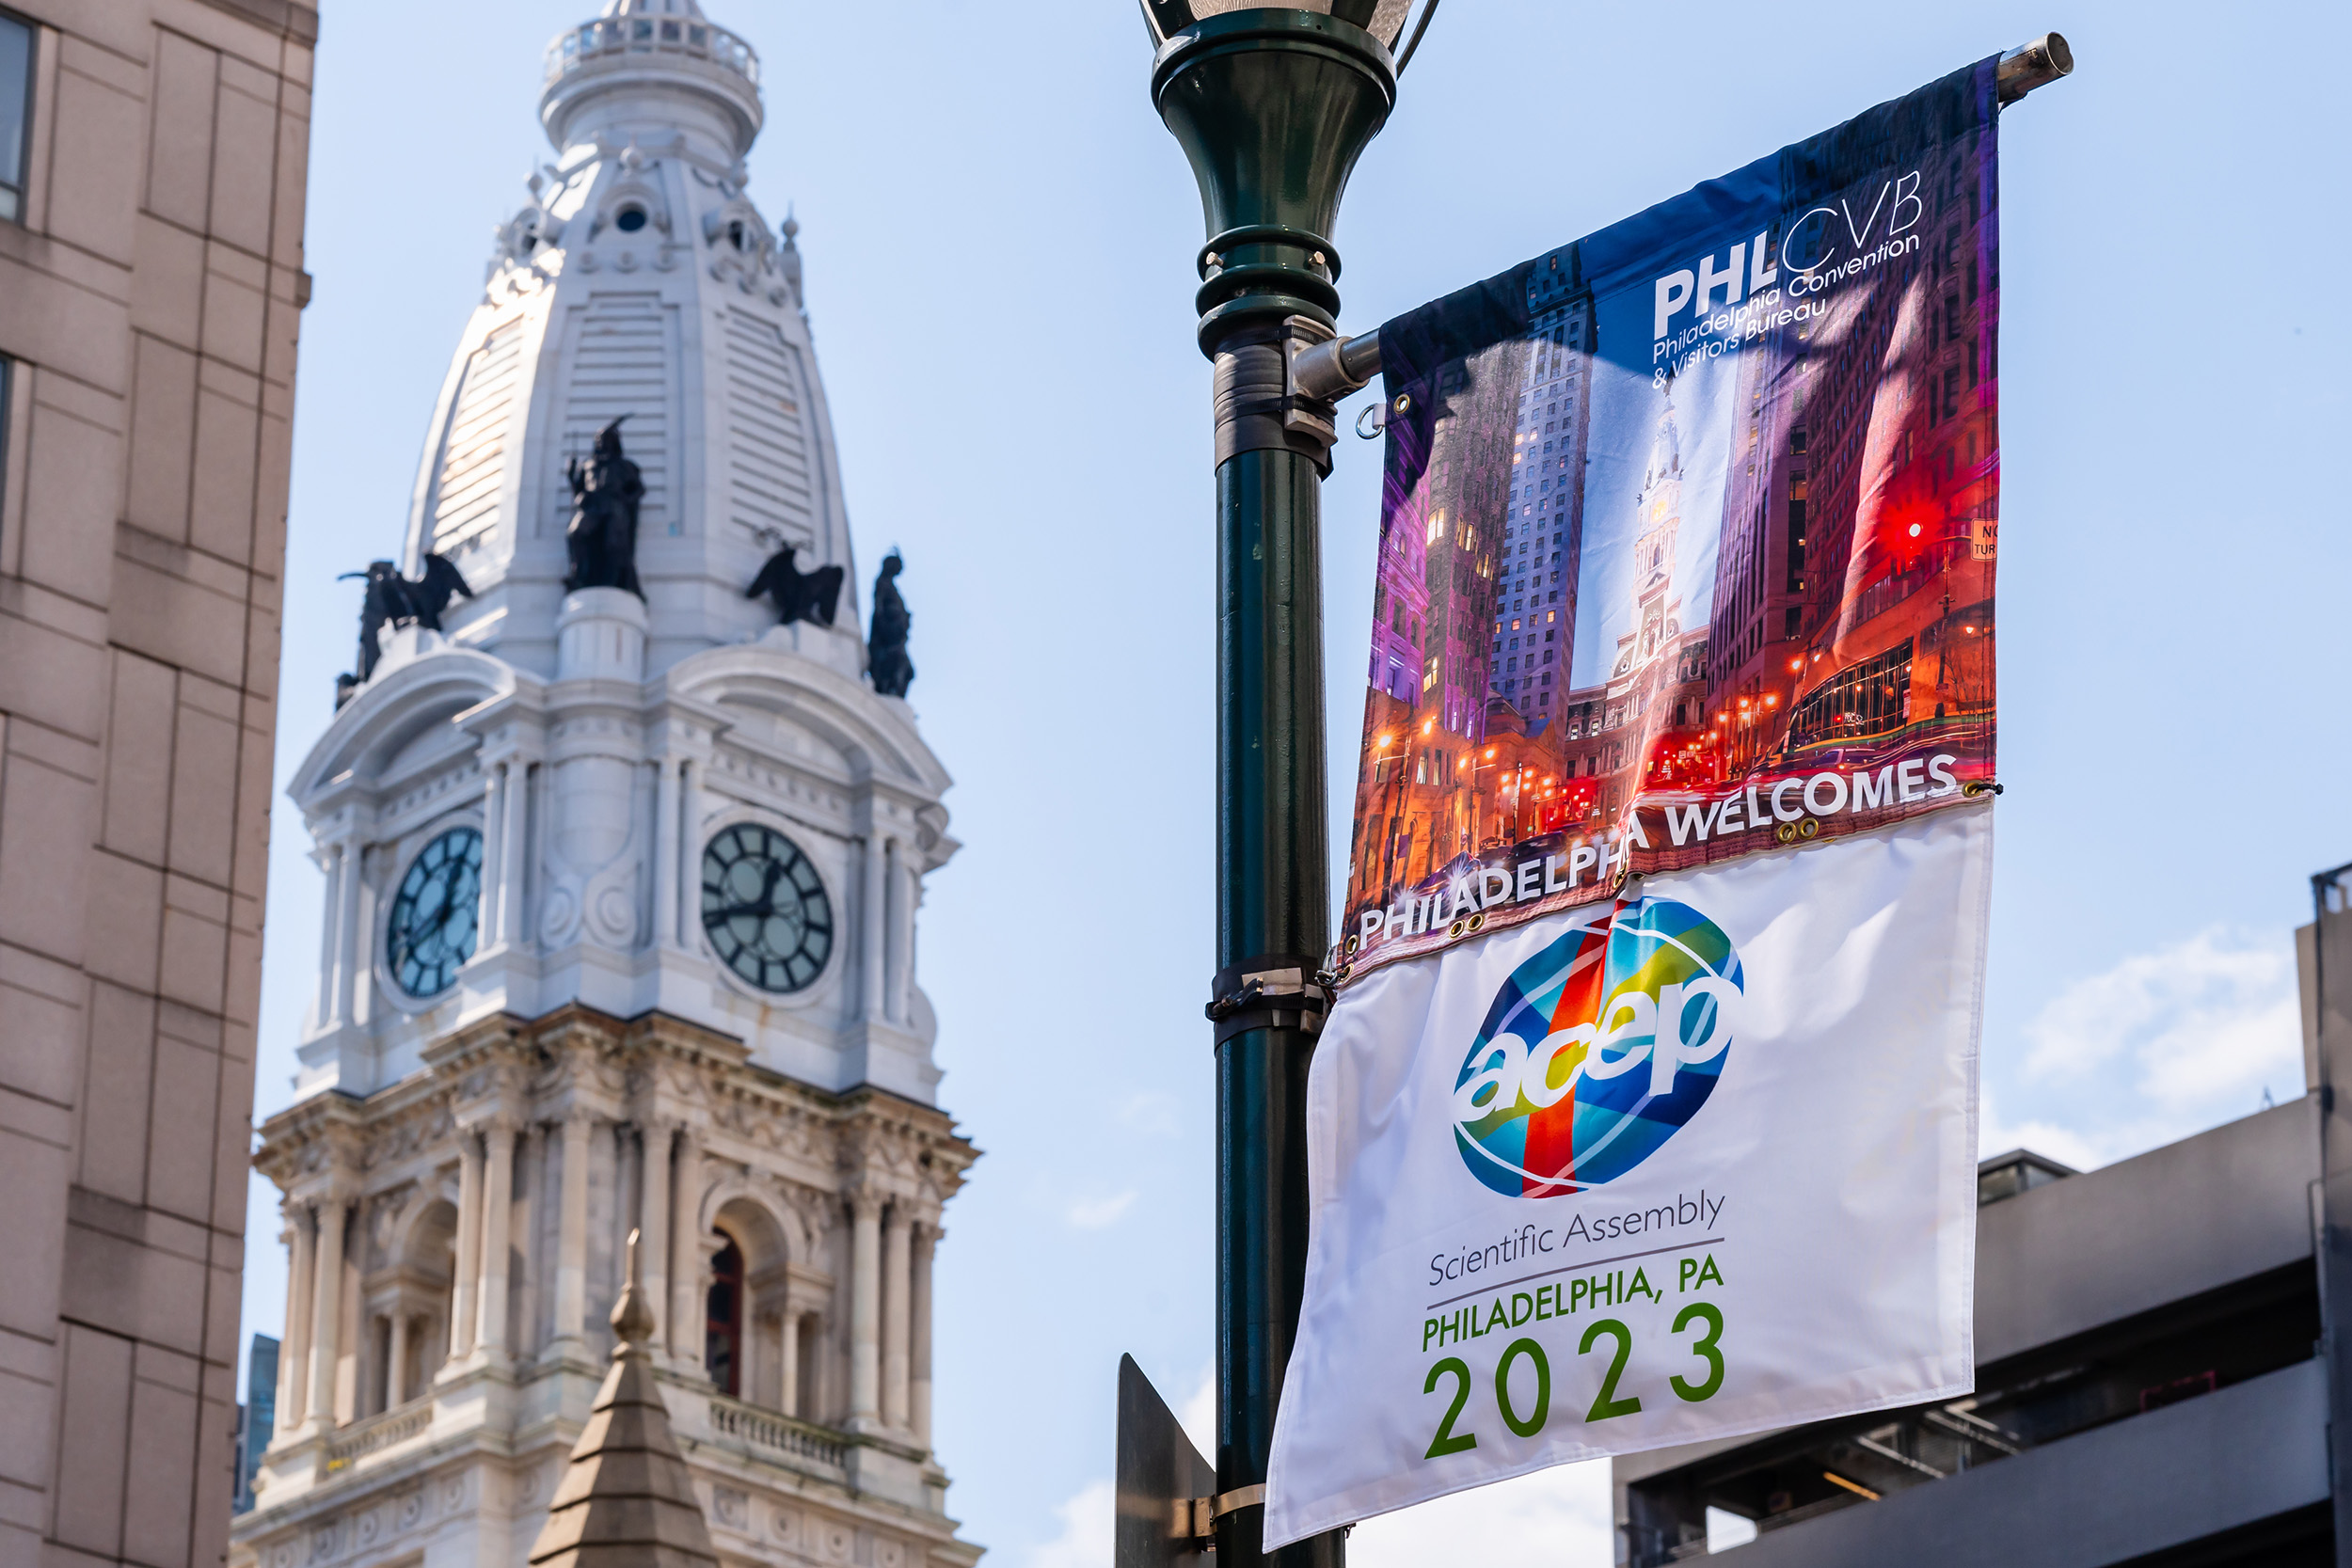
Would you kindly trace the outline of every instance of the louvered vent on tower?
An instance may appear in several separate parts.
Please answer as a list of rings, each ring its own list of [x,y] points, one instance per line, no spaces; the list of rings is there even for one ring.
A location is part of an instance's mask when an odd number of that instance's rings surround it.
[[[432,503],[429,549],[452,557],[483,542],[495,525],[504,467],[502,458],[511,442],[511,419],[526,323],[517,317],[497,325],[469,358],[445,442]]]
[[[811,461],[803,406],[804,378],[798,350],[785,341],[773,324],[732,309],[725,317],[728,420],[729,516],[763,540],[777,534],[805,547],[816,541],[813,496],[824,481]]]
[[[626,413],[623,436],[627,456],[639,467],[645,490],[639,514],[638,539],[682,532],[682,519],[671,500],[675,368],[679,355],[674,316],[655,293],[596,293],[580,321],[570,373],[565,385],[565,413],[560,461],[588,453],[597,430]],[[571,502],[559,467],[555,491],[563,517],[569,516]]]

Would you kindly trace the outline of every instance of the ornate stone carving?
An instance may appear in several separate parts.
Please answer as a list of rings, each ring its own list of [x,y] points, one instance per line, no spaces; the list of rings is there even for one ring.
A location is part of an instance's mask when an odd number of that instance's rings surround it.
[[[385,628],[412,625],[437,632],[441,629],[439,617],[453,596],[471,597],[473,593],[455,565],[438,553],[425,556],[423,576],[416,580],[404,578],[390,561],[377,560],[360,572],[342,574],[338,580],[357,578],[366,581],[361,610],[356,673],[337,678],[337,707],[341,707],[358,687],[371,678],[382,653],[380,635]]]
[[[799,546],[776,533],[777,547],[744,592],[744,597],[755,599],[766,594],[778,613],[780,626],[803,621],[829,626],[834,624],[845,574],[840,564],[820,566],[804,574],[793,562]]]
[[[570,569],[562,585],[568,593],[594,587],[618,588],[644,597],[633,562],[640,506],[645,489],[637,465],[625,457],[620,431],[626,413],[600,430],[587,462],[575,458],[567,463],[566,473],[576,506],[565,534]]]
[[[900,553],[894,548],[884,559],[874,584],[868,652],[868,663],[874,689],[880,694],[904,698],[915,673],[907,651],[912,617],[894,581],[904,567]]]

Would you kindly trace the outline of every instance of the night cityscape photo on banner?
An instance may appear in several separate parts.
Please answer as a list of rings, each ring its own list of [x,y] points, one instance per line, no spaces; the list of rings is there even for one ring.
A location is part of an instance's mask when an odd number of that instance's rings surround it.
[[[1279,1412],[1268,1482],[1267,1545],[1549,1465],[1957,1396],[1972,1386],[1977,1039],[1990,879],[1994,765],[1994,581],[1997,538],[1995,62],[1990,59],[1381,327],[1388,439],[1368,695],[1335,1004],[1315,1053],[1307,1097],[1311,1220],[1304,1307]]]

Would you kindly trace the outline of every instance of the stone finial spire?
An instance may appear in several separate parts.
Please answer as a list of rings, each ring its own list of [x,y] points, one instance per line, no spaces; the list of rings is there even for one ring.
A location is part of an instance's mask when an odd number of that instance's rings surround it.
[[[628,1236],[626,1283],[609,1319],[617,1338],[612,1364],[528,1560],[538,1568],[717,1568],[717,1560],[655,1382],[647,1345],[656,1327],[655,1313],[639,1283],[638,1232]]]
[[[796,305],[803,307],[802,262],[796,241],[800,228],[789,205],[781,229],[782,241],[777,259],[778,269],[784,277]]]

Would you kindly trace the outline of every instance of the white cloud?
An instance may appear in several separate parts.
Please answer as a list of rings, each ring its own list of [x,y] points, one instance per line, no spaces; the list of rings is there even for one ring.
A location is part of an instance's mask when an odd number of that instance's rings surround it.
[[[1982,1104],[1980,1148],[1988,1155],[2022,1145],[2085,1168],[2146,1150],[2257,1109],[2265,1091],[2282,1101],[2302,1091],[2300,1029],[2292,949],[2284,940],[2262,940],[2217,927],[2079,978],[2050,998],[2024,1027],[2027,1049],[2022,1073],[2009,1086],[2034,1102],[2032,1115],[2011,1124],[1995,1116],[1989,1092]]]
[[[1135,1131],[1155,1137],[1174,1137],[1181,1130],[1180,1108],[1174,1096],[1165,1091],[1145,1090],[1134,1093],[1118,1108],[1117,1117],[1121,1124]]]
[[[1068,1207],[1065,1217],[1072,1226],[1081,1229],[1100,1229],[1109,1227],[1122,1217],[1136,1200],[1138,1193],[1131,1189],[1109,1196],[1077,1200]]]
[[[1200,1455],[1214,1463],[1216,1452],[1216,1383],[1214,1362],[1203,1368],[1193,1393],[1182,1402],[1175,1413],[1180,1423]]]
[[[1055,1509],[1062,1527],[1059,1534],[1032,1550],[1027,1559],[1029,1568],[1109,1568],[1113,1552],[1115,1492],[1112,1481],[1100,1480],[1090,1482]]]
[[[1990,1085],[1980,1085],[1979,1158],[1982,1159],[2025,1148],[2078,1169],[2091,1169],[2111,1158],[2101,1146],[2074,1128],[2041,1118],[2010,1123],[1997,1113],[1994,1092]]]
[[[2035,1078],[2074,1080],[2122,1056],[2137,1068],[2140,1090],[2171,1108],[2210,1101],[2217,1089],[2260,1085],[2265,1069],[2272,1073],[2300,1058],[2293,953],[2285,942],[2252,942],[2216,927],[2151,953],[2126,958],[2102,974],[2076,980],[2055,997],[2025,1027],[2030,1049],[2026,1069]]]
[[[1606,1460],[1553,1468],[1425,1503],[1358,1524],[1346,1544],[1349,1568],[1427,1568],[1433,1564],[1481,1561],[1557,1563],[1565,1568],[1606,1568],[1613,1560],[1609,1465]]]

